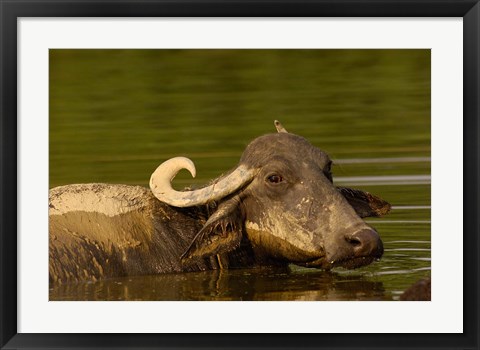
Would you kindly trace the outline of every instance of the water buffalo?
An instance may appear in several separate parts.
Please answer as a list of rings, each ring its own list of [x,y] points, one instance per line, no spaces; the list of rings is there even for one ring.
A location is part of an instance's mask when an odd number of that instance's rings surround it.
[[[326,153],[311,145],[306,139],[288,132],[276,121],[278,133],[265,135],[253,140],[246,148],[237,167],[200,189],[177,191],[172,188],[171,182],[180,169],[186,169],[195,177],[195,165],[187,158],[179,157],[168,160],[160,165],[151,176],[149,189],[145,187],[94,183],[61,186],[51,189],[49,195],[49,269],[50,283],[89,279],[95,280],[107,277],[271,265],[284,265],[292,263],[308,267],[330,269],[337,266],[354,268],[369,264],[383,255],[383,245],[378,233],[364,222],[361,217],[382,215],[389,211],[390,205],[381,199],[366,192],[333,186],[331,168],[332,162]]]

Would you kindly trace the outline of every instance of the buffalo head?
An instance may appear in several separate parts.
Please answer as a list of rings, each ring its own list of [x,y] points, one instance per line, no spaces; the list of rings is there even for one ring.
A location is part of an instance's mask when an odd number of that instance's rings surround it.
[[[276,121],[278,133],[262,136],[251,142],[244,151],[238,166],[206,187],[191,191],[175,191],[171,186],[171,181],[180,169],[186,168],[195,177],[195,166],[189,159],[180,157],[171,159],[160,165],[151,177],[150,186],[154,195],[161,201],[176,207],[187,207],[205,205],[213,211],[182,257],[184,260],[229,252],[240,246],[243,238],[249,242],[257,259],[269,259],[282,262],[291,262],[299,265],[329,269],[336,266],[354,268],[368,264],[382,256],[383,252],[382,242],[377,232],[363,221],[360,217],[375,216],[388,212],[390,205],[379,198],[362,191],[334,187],[331,170],[332,161],[326,153],[310,144],[306,139],[288,132]]]

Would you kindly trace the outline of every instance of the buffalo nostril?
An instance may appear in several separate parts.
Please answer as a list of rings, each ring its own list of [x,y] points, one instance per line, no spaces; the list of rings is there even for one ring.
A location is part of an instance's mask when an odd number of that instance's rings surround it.
[[[348,244],[349,242],[352,246],[357,247],[361,246],[362,244],[361,240],[359,238],[355,237],[349,237],[347,238]]]
[[[383,244],[379,236],[376,231],[368,229],[363,230],[359,231],[350,236],[346,237],[347,242],[351,245],[356,256],[372,256],[378,258],[382,256],[383,252]]]

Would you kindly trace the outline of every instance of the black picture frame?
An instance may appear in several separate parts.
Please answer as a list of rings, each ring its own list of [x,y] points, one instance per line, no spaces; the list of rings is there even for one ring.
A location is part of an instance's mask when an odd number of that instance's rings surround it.
[[[478,186],[479,170],[478,151],[480,147],[479,119],[480,49],[480,6],[478,0],[423,0],[419,1],[397,0],[326,0],[260,0],[256,1],[242,0],[145,0],[141,1],[129,0],[98,1],[80,0],[36,0],[26,1],[0,0],[1,22],[1,65],[2,79],[0,102],[1,109],[0,128],[1,160],[0,177],[1,181],[0,242],[1,255],[0,298],[1,319],[0,342],[1,349],[48,348],[156,348],[168,349],[189,348],[255,349],[260,348],[317,348],[348,349],[369,348],[392,349],[422,349],[431,348],[454,349],[479,349],[479,319],[478,289],[479,271],[479,228],[478,213],[479,191]],[[464,332],[460,334],[211,334],[28,334],[17,332],[17,111],[17,18],[22,17],[157,17],[244,17],[463,17],[463,72],[464,182],[464,230],[463,234],[464,250]]]

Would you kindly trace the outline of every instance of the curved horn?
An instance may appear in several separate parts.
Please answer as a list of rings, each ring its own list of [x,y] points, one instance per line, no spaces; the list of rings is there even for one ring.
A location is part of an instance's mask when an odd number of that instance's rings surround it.
[[[288,133],[288,132],[278,120],[276,120],[275,119],[274,124],[276,128],[278,133]]]
[[[150,187],[153,193],[160,201],[176,207],[187,207],[205,204],[208,202],[222,198],[232,193],[253,179],[254,174],[252,170],[243,165],[239,165],[235,170],[226,176],[218,179],[218,181],[207,187],[192,191],[177,191],[172,188],[171,182],[178,172],[182,169],[187,169],[194,178],[196,173],[194,164],[190,159],[183,157],[175,157],[164,162],[152,173],[150,180]]]

